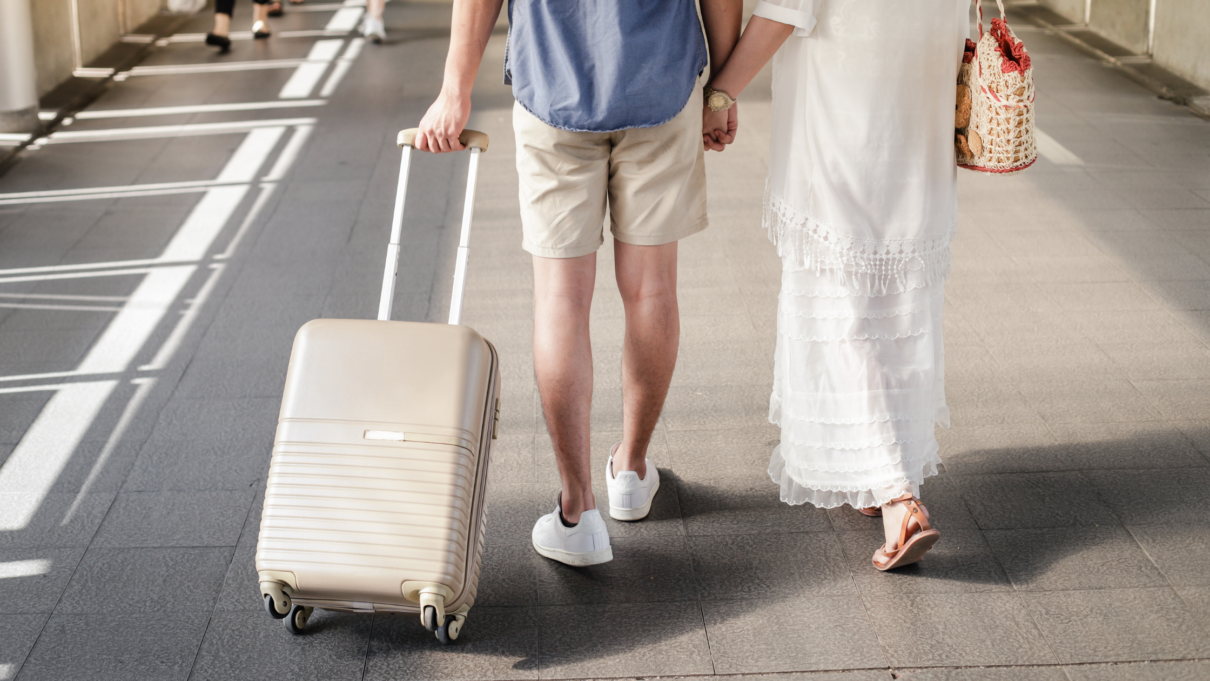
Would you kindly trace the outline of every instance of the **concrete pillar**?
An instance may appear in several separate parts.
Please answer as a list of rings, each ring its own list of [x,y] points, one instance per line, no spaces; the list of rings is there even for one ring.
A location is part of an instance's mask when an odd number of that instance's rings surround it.
[[[38,106],[32,25],[29,0],[0,0],[0,132],[32,132],[39,129]]]

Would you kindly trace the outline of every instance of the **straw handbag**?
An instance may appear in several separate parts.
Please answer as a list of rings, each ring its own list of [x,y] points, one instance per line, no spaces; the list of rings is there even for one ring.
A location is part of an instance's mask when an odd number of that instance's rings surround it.
[[[977,0],[979,43],[967,40],[958,79],[955,127],[955,142],[957,162],[960,167],[994,174],[1014,174],[1031,166],[1037,158],[1034,117],[1035,94],[1031,62],[1025,48],[1006,23],[1003,0],[996,0],[1002,18],[993,19],[987,33],[983,31],[981,0]]]

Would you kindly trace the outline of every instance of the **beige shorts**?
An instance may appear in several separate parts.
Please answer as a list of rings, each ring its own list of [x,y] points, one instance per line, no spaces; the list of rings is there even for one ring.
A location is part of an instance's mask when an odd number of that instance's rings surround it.
[[[538,257],[571,258],[593,253],[603,244],[603,228],[608,209],[611,234],[621,242],[637,245],[663,245],[703,230],[707,225],[704,155],[701,133],[702,91],[696,87],[685,108],[673,120],[656,127],[627,129],[611,133],[571,132],[549,126],[517,104],[513,107],[524,249]]]

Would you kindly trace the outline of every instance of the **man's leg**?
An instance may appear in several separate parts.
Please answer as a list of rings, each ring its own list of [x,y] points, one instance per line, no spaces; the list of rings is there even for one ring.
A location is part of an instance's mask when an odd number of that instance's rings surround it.
[[[624,427],[622,443],[614,454],[613,471],[635,471],[641,479],[646,477],[646,451],[662,410],[674,370],[679,346],[679,311],[676,292],[677,270],[677,242],[656,246],[643,246],[627,244],[615,239],[615,274],[625,309],[626,326],[622,360]]]
[[[562,483],[561,502],[564,518],[570,523],[578,523],[582,512],[596,508],[591,485],[590,456],[590,416],[593,385],[593,372],[589,330],[589,315],[596,273],[596,253],[573,258],[547,258],[534,256],[535,313],[534,346],[535,371],[546,422],[556,456]]]

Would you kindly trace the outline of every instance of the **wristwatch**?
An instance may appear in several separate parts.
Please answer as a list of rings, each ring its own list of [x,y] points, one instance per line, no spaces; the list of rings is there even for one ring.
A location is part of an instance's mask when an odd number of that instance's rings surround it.
[[[705,104],[714,112],[721,112],[729,109],[735,104],[737,100],[721,90],[717,90],[706,84],[704,91]]]

